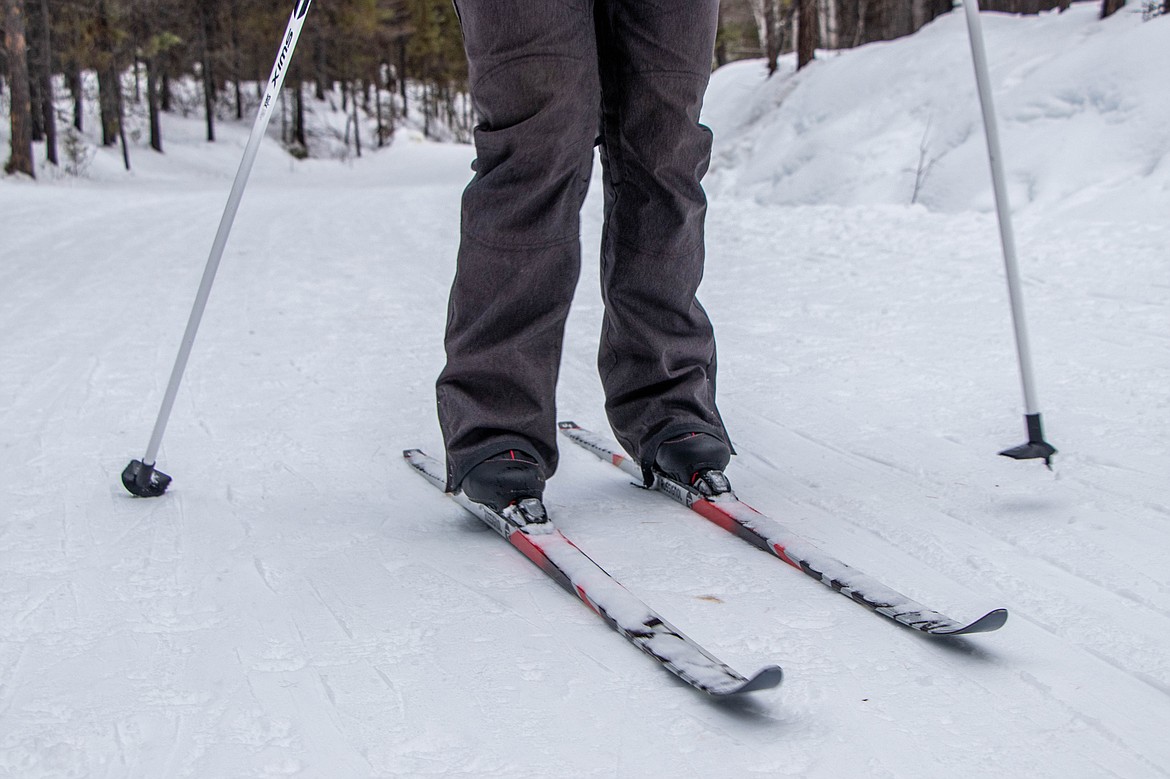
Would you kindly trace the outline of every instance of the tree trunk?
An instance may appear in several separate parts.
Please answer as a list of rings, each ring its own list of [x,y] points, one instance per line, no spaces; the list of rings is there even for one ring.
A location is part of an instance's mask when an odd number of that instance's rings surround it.
[[[147,89],[147,97],[150,131],[150,147],[159,153],[163,152],[161,137],[161,129],[157,69],[157,61],[155,57],[148,57],[145,61]]]
[[[83,131],[84,99],[80,67],[71,60],[66,67],[66,80],[73,102],[73,126],[79,132]]]
[[[44,114],[44,121],[46,145],[46,158],[53,165],[59,165],[55,104],[54,100],[51,37],[51,17],[49,11],[48,0],[40,0],[41,12],[43,23],[41,34],[42,64],[41,77],[43,100],[42,107]]]
[[[355,83],[351,88],[352,115],[354,130],[354,139],[356,155],[359,159],[361,156],[361,143],[359,117],[359,110],[356,92],[357,85]]]
[[[26,59],[29,75],[29,89],[31,128],[31,136],[34,143],[45,141],[43,81],[41,77],[42,69],[48,66],[43,63],[42,40],[42,31],[44,24],[41,18],[39,0],[32,0],[25,5],[24,11],[25,19]]]
[[[303,94],[304,85],[302,80],[298,78],[294,84],[294,115],[293,130],[294,140],[302,149],[307,150],[307,139],[305,131],[305,120]]]
[[[835,0],[818,0],[818,48],[835,48],[835,29],[834,22],[836,6]]]
[[[206,116],[207,142],[215,142],[215,125],[216,83],[214,77],[212,62],[213,19],[212,14],[213,9],[209,8],[210,3],[203,2],[199,3],[201,18],[200,53],[205,112]]]
[[[427,138],[431,137],[431,81],[422,85],[422,137]]]
[[[102,132],[102,146],[111,146],[116,144],[118,135],[117,116],[118,90],[120,90],[120,84],[116,73],[106,68],[98,70],[99,98],[99,103]]]
[[[118,115],[119,95],[121,87],[115,63],[115,56],[113,38],[107,7],[105,0],[99,0],[97,7],[96,30],[96,40],[102,54],[103,61],[97,68],[99,88],[99,102],[102,130],[102,146],[116,145],[119,132],[118,123]]]
[[[22,0],[1,0],[3,4],[4,16],[5,44],[8,62],[11,99],[11,155],[4,169],[6,173],[23,173],[35,178],[32,150],[31,128],[32,122],[23,8]]]
[[[399,46],[399,64],[397,76],[401,97],[403,118],[408,117],[407,90],[407,70],[406,66],[407,60],[407,38],[405,36],[398,38]]]
[[[118,88],[116,92],[117,99],[116,103],[118,136],[121,146],[125,169],[129,172],[131,168],[128,147],[125,131],[125,124],[124,120],[125,114],[121,87],[120,76],[118,82]]]
[[[866,21],[869,9],[869,4],[868,0],[858,0],[857,22],[852,46],[855,47],[867,42],[866,38],[867,34],[867,26]]]
[[[778,59],[780,52],[778,32],[779,28],[778,19],[779,9],[775,0],[764,0],[765,4],[764,11],[764,29],[765,52],[769,77],[778,70]]]
[[[912,34],[917,29],[914,25],[912,4],[906,0],[893,0],[887,3],[887,15],[888,25],[886,39],[893,39]]]
[[[375,108],[375,112],[377,127],[377,147],[382,148],[385,144],[385,129],[381,97],[382,86],[380,71],[373,80]]]
[[[236,114],[237,120],[242,120],[244,113],[242,102],[242,90],[241,81],[242,77],[241,56],[241,48],[239,38],[239,0],[231,0],[230,10],[231,18],[231,33],[230,40],[232,51],[232,64],[235,96]]]
[[[816,0],[800,0],[798,23],[798,70],[802,69],[814,60],[815,52],[818,42],[819,24],[817,11]]]
[[[313,59],[316,73],[315,84],[315,96],[318,101],[325,101],[325,86],[328,79],[325,43],[322,35],[317,35],[314,40]]]
[[[766,56],[767,48],[767,31],[768,27],[765,18],[765,8],[768,0],[748,0],[748,4],[753,18],[755,22],[759,44],[759,51]]]
[[[30,71],[29,76],[30,80],[29,85],[31,136],[34,143],[44,142],[45,138],[44,118],[45,114],[45,101],[42,90],[43,84],[40,74],[39,52],[30,51],[26,57]],[[40,31],[25,31],[36,35]]]
[[[1107,18],[1115,13],[1125,6],[1126,0],[1103,0],[1100,19],[1104,19]]]

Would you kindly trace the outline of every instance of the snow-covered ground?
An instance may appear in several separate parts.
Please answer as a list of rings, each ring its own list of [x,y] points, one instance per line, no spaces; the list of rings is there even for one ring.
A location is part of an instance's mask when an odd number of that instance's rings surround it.
[[[825,58],[808,71],[764,81],[759,63],[736,64],[715,76],[706,117],[720,135],[710,181],[709,268],[702,295],[720,334],[722,407],[740,452],[730,471],[740,495],[820,546],[922,602],[963,619],[1003,605],[1013,616],[998,634],[934,642],[885,622],[663,498],[633,489],[620,473],[569,445],[546,497],[561,528],[632,590],[733,667],[746,671],[777,661],[788,673],[781,689],[721,704],[681,686],[400,461],[403,447],[441,448],[432,404],[469,147],[423,143],[403,132],[389,150],[354,161],[292,161],[271,143],[260,154],[159,460],[176,482],[160,500],[131,499],[117,482],[120,469],[143,450],[247,129],[223,124],[219,144],[203,145],[198,120],[167,117],[168,155],[136,149],[134,174],[119,174],[117,152],[100,151],[89,178],[0,182],[0,777],[181,776],[931,776],[1160,777],[1170,775],[1170,300],[1170,119],[1165,87],[1170,21],[1127,14],[1099,23],[1092,2],[1061,16],[985,19],[1008,157],[1042,408],[1057,455],[1054,472],[994,455],[1024,438],[1013,342],[962,15],[953,13],[910,39]],[[585,272],[569,327],[559,400],[564,417],[605,429],[594,353],[602,306],[595,284],[601,208],[596,187],[585,209]],[[917,201],[909,204],[924,135],[933,165]]]

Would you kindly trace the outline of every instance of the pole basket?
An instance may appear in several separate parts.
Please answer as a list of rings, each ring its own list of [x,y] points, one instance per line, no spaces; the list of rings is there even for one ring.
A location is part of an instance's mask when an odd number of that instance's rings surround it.
[[[139,460],[133,460],[125,469],[122,474],[122,482],[126,489],[135,496],[142,497],[156,497],[163,494],[172,480],[170,476],[156,470],[153,464],[148,465]]]
[[[1048,469],[1052,470],[1051,461],[1052,456],[1057,453],[1056,449],[1044,439],[1040,413],[1025,415],[1028,437],[1027,443],[1001,451],[999,454],[1008,457],[1019,460],[1030,459],[1043,459]]]

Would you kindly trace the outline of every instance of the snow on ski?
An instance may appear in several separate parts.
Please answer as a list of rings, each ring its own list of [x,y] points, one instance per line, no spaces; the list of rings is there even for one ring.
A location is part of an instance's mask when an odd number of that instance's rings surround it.
[[[526,506],[527,500],[498,513],[457,493],[449,496],[512,544],[563,588],[580,599],[612,628],[671,672],[694,687],[714,696],[721,697],[774,688],[782,681],[782,669],[774,665],[767,666],[749,678],[736,672],[672,626],[596,564],[549,521],[538,501]],[[417,449],[403,451],[403,456],[414,469],[440,490],[445,488],[444,470],[441,463]]]
[[[656,474],[652,488],[666,494],[714,523],[881,615],[922,633],[935,636],[954,636],[993,631],[1003,626],[1009,614],[1005,609],[996,609],[969,623],[962,623],[924,606],[827,554],[737,498],[733,492],[709,498],[690,487]],[[559,422],[560,431],[572,441],[641,481],[643,477],[641,468],[606,439],[570,421]]]

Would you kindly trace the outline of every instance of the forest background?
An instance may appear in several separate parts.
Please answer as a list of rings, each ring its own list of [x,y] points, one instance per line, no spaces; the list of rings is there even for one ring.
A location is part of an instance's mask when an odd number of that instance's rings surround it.
[[[161,112],[203,113],[208,141],[215,141],[217,120],[242,119],[256,108],[288,8],[283,4],[253,0],[0,0],[0,98],[12,128],[5,172],[35,176],[38,164],[79,169],[87,99],[99,104],[101,144],[121,147],[126,168],[132,167],[126,138],[127,112],[138,110],[147,121],[150,149],[163,153]],[[281,134],[286,150],[301,158],[316,153],[305,120],[305,99],[338,101],[347,118],[343,142],[360,157],[363,143],[380,147],[390,142],[396,127],[411,117],[427,137],[469,142],[476,119],[468,94],[466,64],[454,5],[448,0],[328,0],[316,4],[292,64],[281,105]],[[954,0],[723,0],[713,68],[737,60],[763,57],[771,74],[781,54],[797,50],[800,68],[814,60],[817,50],[830,51],[908,35],[954,7]],[[1071,0],[984,0],[984,10],[1029,14],[1067,8]],[[1170,0],[1143,0],[1145,14],[1170,11]],[[1126,0],[1100,0],[1102,18],[1118,11]],[[34,159],[33,143],[44,143],[43,161]],[[361,128],[373,119],[373,138],[362,138]]]

